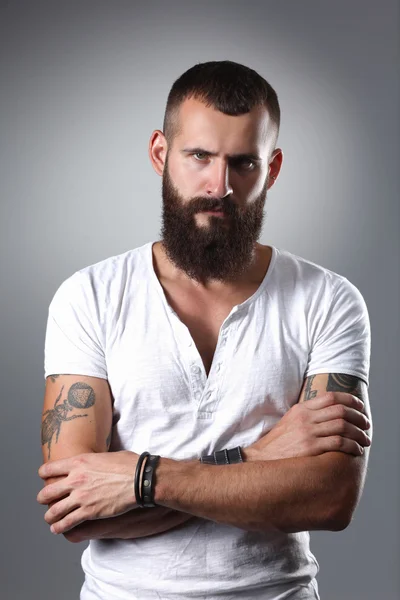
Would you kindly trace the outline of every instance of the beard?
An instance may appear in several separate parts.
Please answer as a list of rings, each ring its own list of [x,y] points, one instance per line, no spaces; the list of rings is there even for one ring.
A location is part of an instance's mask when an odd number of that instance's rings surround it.
[[[163,210],[162,215],[162,241],[168,258],[192,279],[201,282],[209,280],[230,281],[235,280],[245,272],[253,261],[255,244],[260,236],[264,219],[264,205],[267,194],[268,176],[261,192],[252,204],[241,209],[229,198],[215,199],[211,198],[195,197],[188,201],[183,199],[174,185],[168,173],[168,162],[166,160],[162,181]],[[208,215],[206,225],[197,225],[194,215],[209,210],[223,210],[226,216],[220,217]]]

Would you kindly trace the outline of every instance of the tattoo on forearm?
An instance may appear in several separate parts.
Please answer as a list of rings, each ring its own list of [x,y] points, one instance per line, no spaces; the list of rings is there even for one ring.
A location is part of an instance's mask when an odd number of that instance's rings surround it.
[[[357,396],[361,393],[360,384],[360,379],[356,376],[345,374],[337,373],[335,374],[329,373],[326,391],[336,391],[350,393]]]
[[[95,401],[95,392],[91,386],[83,382],[77,382],[70,386],[67,397],[63,402],[59,404],[64,387],[63,385],[55,401],[54,408],[48,410],[43,413],[44,418],[41,429],[41,441],[42,445],[47,444],[48,450],[48,458],[50,460],[51,444],[55,433],[56,437],[55,443],[57,443],[61,427],[62,422],[69,421],[74,419],[89,416],[87,414],[67,416],[67,413],[75,409],[85,409],[94,405]]]
[[[308,377],[305,389],[304,399],[305,401],[309,400],[313,398],[317,395],[317,390],[312,390],[312,386],[315,375],[311,375],[313,376]]]

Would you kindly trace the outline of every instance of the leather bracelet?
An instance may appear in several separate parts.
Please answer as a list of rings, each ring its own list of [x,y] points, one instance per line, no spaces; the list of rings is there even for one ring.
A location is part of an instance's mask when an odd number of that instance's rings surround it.
[[[154,488],[155,480],[154,476],[156,467],[160,458],[160,455],[150,455],[147,459],[143,472],[141,490],[141,498],[143,503],[143,507],[148,508],[157,506],[154,501]]]
[[[146,451],[141,453],[138,459],[135,472],[134,483],[134,487],[136,503],[137,503],[139,507],[143,507],[144,506],[140,495],[139,486],[141,467],[145,458],[150,455],[150,453]]]
[[[244,462],[241,452],[241,447],[240,446],[230,449],[225,449],[217,451],[210,455],[204,455],[200,457],[199,461],[206,464],[222,465],[227,464],[232,464],[237,463]]]

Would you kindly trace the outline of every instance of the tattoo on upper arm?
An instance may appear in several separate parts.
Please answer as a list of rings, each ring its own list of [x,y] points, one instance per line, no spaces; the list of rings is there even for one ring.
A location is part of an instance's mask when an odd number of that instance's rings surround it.
[[[304,398],[305,401],[309,400],[313,398],[317,395],[317,390],[312,390],[312,386],[315,375],[313,375],[309,377],[308,376],[305,389]]]
[[[83,382],[77,382],[70,386],[67,397],[63,402],[59,404],[64,387],[63,385],[55,401],[54,408],[48,410],[43,413],[44,418],[41,429],[41,441],[42,445],[47,444],[48,450],[48,459],[50,459],[51,445],[54,434],[56,434],[56,438],[55,442],[57,443],[61,427],[62,422],[69,421],[74,419],[89,416],[87,414],[67,416],[67,413],[75,409],[85,409],[94,405],[95,401],[95,392],[91,386]]]
[[[61,375],[57,374],[53,374],[55,375],[50,375],[50,378],[53,383],[56,381],[56,377],[57,378]]]
[[[362,392],[361,388],[362,382],[357,376],[339,373],[329,373],[326,391],[336,391],[349,393],[358,396],[360,396]]]

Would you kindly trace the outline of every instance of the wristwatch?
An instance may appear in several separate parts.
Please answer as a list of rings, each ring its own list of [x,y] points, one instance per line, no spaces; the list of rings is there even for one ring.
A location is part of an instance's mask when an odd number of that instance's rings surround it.
[[[237,463],[244,462],[243,459],[240,446],[230,449],[225,449],[217,451],[210,455],[204,455],[199,458],[200,462],[207,464],[221,465]]]

